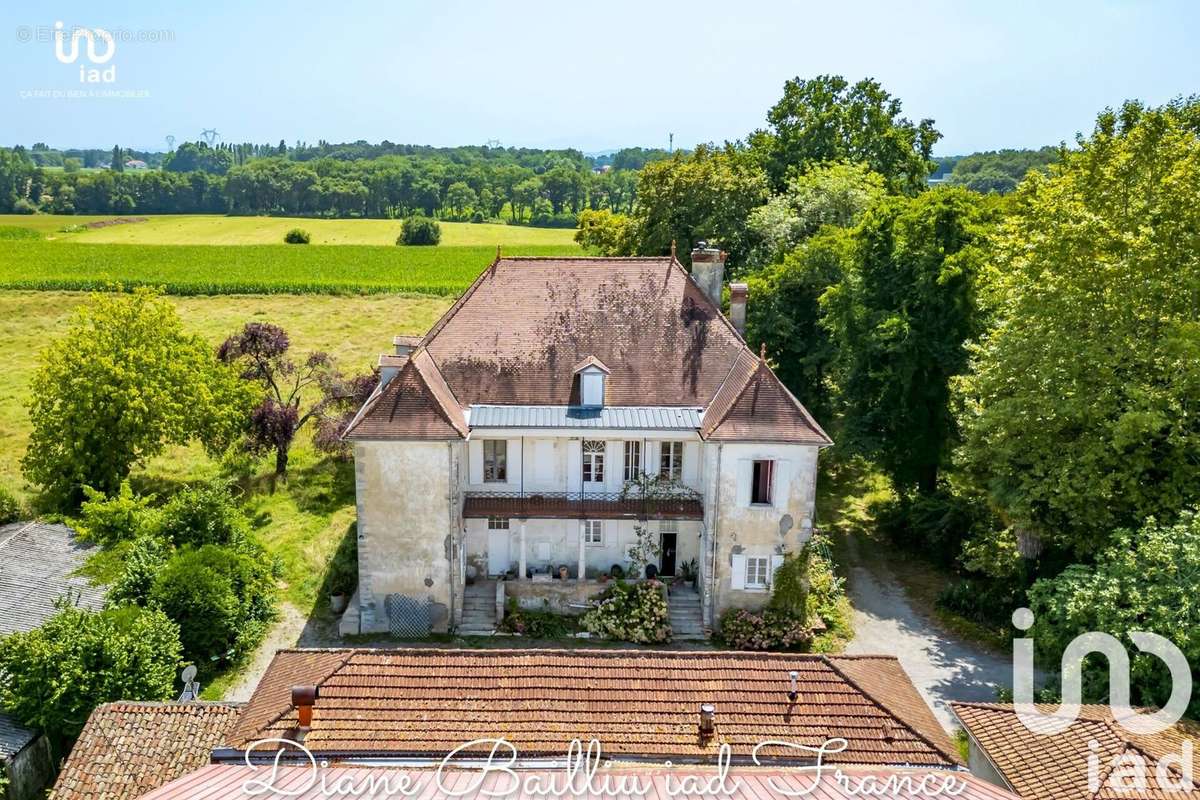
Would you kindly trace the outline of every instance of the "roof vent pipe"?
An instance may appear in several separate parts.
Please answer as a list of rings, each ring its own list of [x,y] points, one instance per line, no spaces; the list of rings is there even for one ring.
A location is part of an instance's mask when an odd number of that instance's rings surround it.
[[[788,693],[789,702],[795,703],[798,698],[798,672],[793,670],[789,672],[790,684],[790,689]]]
[[[707,740],[712,738],[715,733],[715,705],[709,703],[700,705],[699,730],[699,735],[702,740]]]
[[[314,685],[300,685],[292,687],[291,692],[292,703],[298,714],[298,728],[302,731],[308,731],[312,724],[313,706],[318,695],[318,687]]]

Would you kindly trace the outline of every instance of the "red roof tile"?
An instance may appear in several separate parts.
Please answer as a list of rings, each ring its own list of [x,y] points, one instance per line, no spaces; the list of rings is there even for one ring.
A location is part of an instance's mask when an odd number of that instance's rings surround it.
[[[958,761],[953,747],[894,659],[724,652],[465,650],[404,650],[280,651],[261,681],[230,743],[241,748],[258,739],[289,735],[298,723],[288,692],[293,684],[319,685],[312,726],[303,743],[313,751],[329,754],[441,756],[475,738],[505,737],[525,755],[563,755],[572,739],[597,739],[611,756],[706,759],[724,742],[744,757],[762,740],[779,739],[815,746],[837,736],[848,739],[848,751],[832,758],[839,763],[950,766]],[[717,707],[716,739],[702,744],[697,733],[699,706],[711,702]],[[790,670],[799,672],[799,700],[793,704],[787,698]]]
[[[131,800],[164,785],[210,762],[211,751],[225,739],[232,729],[240,711],[240,705],[220,703],[144,703],[118,702],[101,705],[92,712],[55,783],[52,796],[56,800]]]

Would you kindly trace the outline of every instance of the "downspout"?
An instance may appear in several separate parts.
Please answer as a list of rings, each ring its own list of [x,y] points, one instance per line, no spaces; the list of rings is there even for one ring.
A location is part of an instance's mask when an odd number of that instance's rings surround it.
[[[460,525],[457,521],[455,512],[456,492],[456,473],[452,440],[447,442],[448,466],[448,510],[450,523],[451,545],[447,552],[449,576],[451,576],[449,597],[450,601],[449,614],[449,622],[451,630],[459,624],[456,615],[456,602],[457,584],[464,583],[466,575],[458,575],[455,550],[462,547]]]
[[[717,570],[719,549],[717,538],[720,502],[721,470],[723,450],[723,444],[717,444],[717,451],[718,455],[713,479],[715,483],[713,494],[713,516],[712,523],[709,527],[712,546],[711,568],[709,572],[708,603],[710,612],[709,621],[709,628],[715,628],[716,618]]]

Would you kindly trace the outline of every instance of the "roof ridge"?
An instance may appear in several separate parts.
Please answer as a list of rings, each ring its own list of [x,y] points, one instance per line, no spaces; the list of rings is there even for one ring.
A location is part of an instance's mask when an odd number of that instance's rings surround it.
[[[829,657],[824,657],[827,664],[844,680],[853,687],[857,689],[883,712],[906,728],[916,737],[928,745],[936,752],[945,757],[953,764],[960,764],[958,753],[945,750],[916,728],[907,720],[903,718],[883,704],[877,697],[848,675]],[[918,692],[917,696],[921,702],[925,702]],[[899,658],[895,659],[899,666]],[[902,664],[900,671],[904,672]],[[911,677],[909,681],[911,685]]]
[[[896,657],[882,654],[876,655],[833,656],[815,653],[775,653],[738,650],[649,650],[535,647],[523,648],[481,649],[451,646],[406,647],[401,651],[367,647],[348,647],[312,648],[300,647],[280,648],[275,653],[343,653],[387,656],[389,655],[426,652],[451,653],[475,656],[501,657],[516,654],[543,654],[563,656],[580,656],[614,658],[644,657],[655,658],[666,656],[701,657],[734,657],[752,659],[793,659],[811,661],[826,661],[832,658],[857,660],[862,659],[880,659],[898,662]]]

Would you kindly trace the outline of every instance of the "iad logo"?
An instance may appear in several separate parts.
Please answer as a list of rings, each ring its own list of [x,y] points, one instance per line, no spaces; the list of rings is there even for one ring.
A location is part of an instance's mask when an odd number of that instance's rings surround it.
[[[54,46],[56,59],[64,64],[73,64],[79,59],[80,41],[86,40],[87,61],[93,66],[79,65],[79,79],[81,83],[112,83],[116,81],[116,64],[103,69],[99,67],[110,61],[115,53],[116,47],[114,37],[107,31],[101,28],[88,28],[76,26],[71,29],[69,35],[69,50],[66,44],[68,36],[61,21],[57,21],[54,26]],[[103,45],[102,53],[97,45],[98,40]]]
[[[1014,703],[1019,719],[1031,731],[1042,734],[1057,734],[1066,731],[1078,718],[1082,702],[1082,666],[1087,656],[1097,653],[1106,657],[1109,669],[1109,705],[1115,722],[1128,733],[1146,735],[1157,734],[1171,727],[1183,717],[1191,698],[1192,676],[1186,657],[1174,644],[1162,636],[1147,631],[1129,631],[1128,636],[1141,652],[1156,656],[1168,666],[1172,680],[1171,697],[1164,707],[1153,713],[1136,713],[1130,706],[1129,655],[1118,639],[1108,633],[1088,632],[1074,639],[1063,652],[1061,666],[1063,702],[1056,711],[1045,715],[1034,706],[1034,640],[1029,638],[1014,638]],[[1012,615],[1012,623],[1018,630],[1027,631],[1034,625],[1034,614],[1027,608],[1019,608]]]

